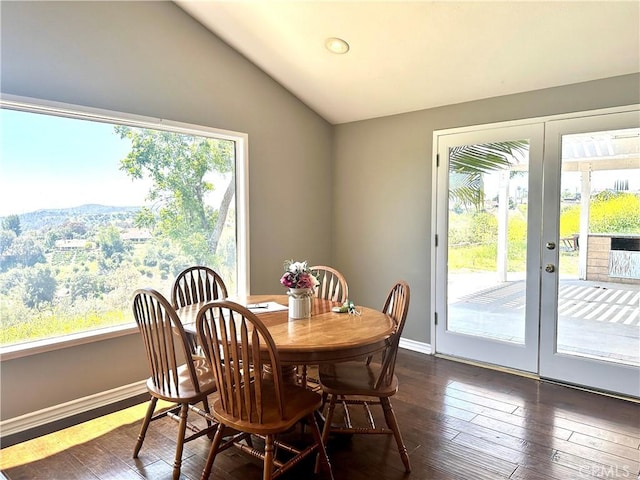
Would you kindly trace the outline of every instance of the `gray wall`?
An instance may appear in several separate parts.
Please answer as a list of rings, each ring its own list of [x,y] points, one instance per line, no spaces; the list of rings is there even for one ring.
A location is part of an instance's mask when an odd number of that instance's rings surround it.
[[[259,70],[171,3],[79,2],[1,2],[1,91],[7,93],[162,118],[249,133],[250,168],[251,290],[259,293],[282,292],[278,282],[284,258],[297,258],[336,265],[348,278],[351,296],[357,303],[380,307],[394,279],[405,278],[412,286],[412,302],[405,337],[429,343],[429,302],[432,145],[432,131],[452,127],[620,105],[640,103],[639,76],[634,75],[376,119],[332,127]],[[2,362],[2,420],[146,378],[147,374],[138,337],[133,335],[19,359]],[[311,203],[294,202],[286,188],[289,181],[304,185]],[[287,234],[295,229],[305,231],[304,243]],[[23,395],[38,391],[46,395]]]
[[[331,264],[331,160],[332,126],[171,2],[1,2],[1,71],[0,84],[2,93],[44,99],[166,119],[247,133],[249,140],[250,242],[251,291],[261,293],[283,293],[279,281],[284,260],[290,258],[307,259],[312,263]],[[120,337],[102,342],[95,346],[83,346],[2,362],[1,418],[5,419],[143,379],[148,375],[139,338]],[[304,232],[303,241],[291,233],[295,231]],[[47,391],[46,395],[24,394]]]
[[[411,303],[403,337],[431,344],[429,316],[430,307],[431,235],[432,144],[434,130],[512,120],[640,103],[640,75],[635,74],[532,92],[495,98],[336,126],[334,142],[334,174],[333,255],[334,263],[348,279],[350,295],[358,304],[381,305],[393,282],[399,278],[407,280],[411,287]]]

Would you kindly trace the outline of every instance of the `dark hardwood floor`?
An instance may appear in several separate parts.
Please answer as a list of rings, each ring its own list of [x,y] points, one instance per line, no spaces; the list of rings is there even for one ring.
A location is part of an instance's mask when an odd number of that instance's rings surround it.
[[[392,438],[372,435],[330,439],[328,451],[336,480],[391,480],[407,478],[444,480],[523,479],[542,480],[637,479],[640,468],[640,405],[630,402],[443,359],[400,350],[396,372],[400,380],[400,390],[392,400],[413,467],[412,474],[406,474]],[[0,450],[2,473],[10,480],[45,479],[170,479],[175,446],[175,423],[168,419],[152,423],[139,459],[134,460],[131,455],[146,405],[139,405],[48,435]],[[212,478],[231,480],[261,479],[261,464],[232,448],[216,458]],[[199,479],[209,445],[206,437],[187,443],[183,459],[182,478]],[[283,478],[304,479],[312,477],[312,466],[307,462],[299,465]]]

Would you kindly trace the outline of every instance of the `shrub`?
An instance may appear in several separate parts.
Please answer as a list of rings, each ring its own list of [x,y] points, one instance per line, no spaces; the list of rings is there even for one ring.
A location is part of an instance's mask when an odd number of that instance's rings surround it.
[[[640,233],[640,195],[623,192],[604,191],[593,197],[590,206],[589,231],[595,233]],[[580,205],[573,205],[562,209],[560,219],[560,237],[568,237],[579,232],[580,218]]]
[[[592,201],[590,211],[590,231],[598,233],[640,233],[640,195],[620,192],[611,192],[605,191],[597,195]]]

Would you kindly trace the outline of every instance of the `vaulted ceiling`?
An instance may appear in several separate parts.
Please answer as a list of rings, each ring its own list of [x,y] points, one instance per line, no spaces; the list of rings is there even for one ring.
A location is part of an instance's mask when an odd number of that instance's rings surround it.
[[[249,1],[214,1],[176,0],[176,4],[266,72],[331,123],[336,124],[497,96],[633,73],[640,72],[640,2],[636,1],[438,1],[305,1],[299,0]],[[349,52],[342,55],[331,54],[324,46],[328,37],[340,37],[350,44]]]

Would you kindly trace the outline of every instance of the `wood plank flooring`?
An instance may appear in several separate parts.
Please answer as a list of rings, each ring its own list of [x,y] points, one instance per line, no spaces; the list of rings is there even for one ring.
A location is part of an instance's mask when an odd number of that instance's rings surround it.
[[[399,392],[391,399],[412,461],[412,474],[405,473],[393,439],[381,436],[331,437],[328,450],[336,480],[392,480],[408,478],[423,480],[551,480],[638,479],[640,468],[640,405],[634,403],[400,349],[396,370],[400,383]],[[138,460],[130,457],[146,405],[139,405],[48,435],[0,450],[0,468],[8,480],[73,479],[170,479],[175,445],[175,424],[168,419],[152,423]],[[230,480],[262,479],[260,463],[233,449],[221,454],[216,460],[211,478]],[[183,458],[182,479],[199,479],[209,446],[206,436],[187,444]],[[313,477],[311,463],[303,462],[282,478],[305,479]]]

